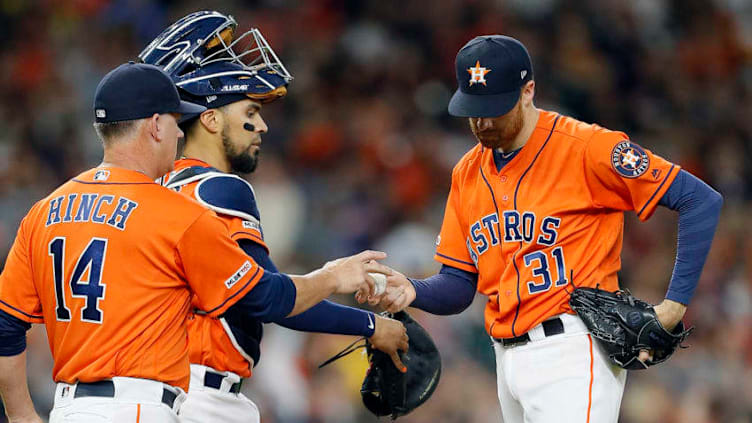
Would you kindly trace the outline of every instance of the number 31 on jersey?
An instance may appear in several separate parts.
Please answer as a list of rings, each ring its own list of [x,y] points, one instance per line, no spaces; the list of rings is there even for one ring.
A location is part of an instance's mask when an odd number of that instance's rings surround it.
[[[550,247],[556,245],[561,219],[551,216],[547,216],[540,220],[540,227],[539,236],[535,238],[535,231],[538,226],[535,213],[529,211],[521,213],[516,210],[507,210],[502,213],[501,223],[496,213],[486,216],[472,224],[470,228],[470,235],[466,243],[472,259],[477,267],[479,257],[501,241],[509,243],[514,242],[535,243],[543,247]],[[523,261],[526,267],[530,268],[534,280],[525,282],[529,293],[533,295],[548,291],[553,286],[559,287],[568,284],[563,248],[559,246],[550,251],[550,256],[543,250],[534,251],[525,255]],[[553,266],[555,270],[557,279],[553,279]],[[499,223],[504,226],[501,230]]]

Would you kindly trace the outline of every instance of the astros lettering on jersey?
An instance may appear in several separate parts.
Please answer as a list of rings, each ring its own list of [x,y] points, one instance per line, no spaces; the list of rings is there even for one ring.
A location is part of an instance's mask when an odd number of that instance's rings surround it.
[[[227,322],[219,318],[198,313],[191,316],[188,322],[189,346],[189,359],[191,364],[200,364],[221,371],[230,371],[242,377],[250,377],[254,362],[252,352],[244,350],[235,338]],[[196,199],[203,205],[215,210],[228,227],[231,238],[236,242],[241,239],[248,239],[269,250],[264,242],[259,220],[249,213],[240,213],[236,210],[219,209],[214,205],[209,205],[197,192],[198,185],[207,179],[216,177],[238,179],[236,176],[224,173],[212,168],[206,163],[198,159],[187,158],[176,161],[173,172],[163,179],[162,184],[190,198]],[[248,197],[253,198],[252,190],[247,182],[243,181],[248,187]],[[191,176],[186,178],[187,172],[191,172]]]
[[[494,338],[509,338],[521,335],[551,316],[572,312],[568,304],[568,291],[574,286],[600,287],[612,291],[618,289],[617,272],[620,268],[624,211],[635,210],[640,220],[647,220],[678,173],[679,168],[629,140],[624,133],[612,131],[551,112],[541,111],[536,128],[522,150],[499,171],[495,166],[492,151],[478,144],[464,156],[454,168],[451,187],[435,258],[443,264],[479,274],[478,291],[488,296],[485,314],[485,328]]]
[[[22,222],[0,279],[0,309],[26,322],[45,324],[54,362],[53,379],[57,382],[93,382],[118,376],[151,379],[188,389],[189,379],[188,347],[185,322],[192,302],[212,316],[219,316],[254,287],[264,271],[240,250],[229,234],[227,226],[212,211],[155,183],[142,173],[118,168],[98,168],[82,173],[34,205]]]

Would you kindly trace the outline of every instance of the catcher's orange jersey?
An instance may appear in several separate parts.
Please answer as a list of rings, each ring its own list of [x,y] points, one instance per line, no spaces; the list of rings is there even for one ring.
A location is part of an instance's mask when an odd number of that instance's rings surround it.
[[[190,363],[204,365],[220,371],[229,371],[244,377],[251,377],[252,359],[243,353],[241,349],[235,347],[236,342],[231,338],[232,334],[225,326],[226,322],[216,317],[200,314],[195,314],[188,320],[189,346],[189,355]],[[268,249],[265,243],[259,226],[239,217],[221,213],[217,215],[229,226],[232,240],[249,239]],[[193,167],[210,168],[207,163],[197,159],[183,158],[175,162],[174,171],[162,182],[164,186],[170,184],[170,176],[179,174],[182,170]],[[199,182],[205,179],[203,175],[175,188],[178,192],[196,200],[196,188]]]
[[[254,287],[264,272],[230,237],[226,224],[210,210],[155,183],[142,173],[118,168],[98,168],[82,173],[33,206],[22,222],[0,279],[0,309],[26,322],[45,324],[54,361],[53,378],[57,382],[95,381],[118,376],[152,379],[187,389],[189,380],[188,342],[185,323],[190,311],[191,300],[210,315],[219,315]]]
[[[624,211],[634,210],[641,220],[649,219],[659,201],[678,173],[679,167],[632,143],[624,133],[612,131],[551,112],[540,111],[539,120],[530,138],[518,154],[499,171],[494,162],[492,151],[478,144],[462,158],[453,171],[451,188],[435,257],[441,263],[478,274],[478,291],[488,296],[485,317],[486,330],[494,337],[505,338],[519,336],[551,316],[570,311],[568,300],[572,285],[594,287],[598,284],[605,290],[618,290],[617,272],[620,268]]]

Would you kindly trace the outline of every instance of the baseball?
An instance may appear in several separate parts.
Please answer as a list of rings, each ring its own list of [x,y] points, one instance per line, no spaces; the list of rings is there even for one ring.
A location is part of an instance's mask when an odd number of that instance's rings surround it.
[[[367,274],[374,279],[375,283],[375,289],[373,295],[377,296],[383,294],[386,288],[386,277],[384,274],[372,272],[370,272]]]

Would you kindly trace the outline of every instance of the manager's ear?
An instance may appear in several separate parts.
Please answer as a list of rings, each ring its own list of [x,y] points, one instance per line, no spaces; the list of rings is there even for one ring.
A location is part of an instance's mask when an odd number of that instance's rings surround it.
[[[150,117],[143,119],[145,120],[144,127],[147,132],[151,137],[157,141],[161,141],[160,134],[160,124],[159,120],[160,116],[157,112]]]

